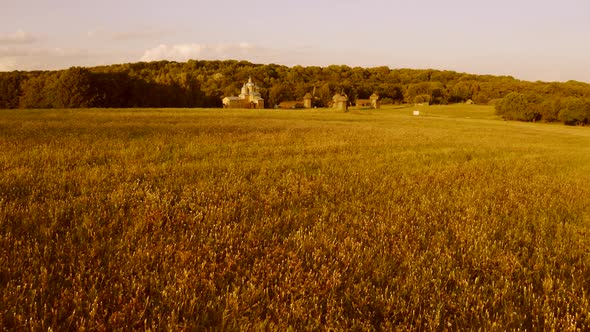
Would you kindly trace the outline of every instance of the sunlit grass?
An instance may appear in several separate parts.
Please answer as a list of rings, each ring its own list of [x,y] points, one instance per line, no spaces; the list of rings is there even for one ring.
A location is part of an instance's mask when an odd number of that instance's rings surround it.
[[[392,329],[589,329],[590,245],[590,130],[584,128],[501,121],[488,106],[460,105],[421,108],[421,116],[412,116],[413,107],[394,107],[338,113],[331,110],[107,110],[58,110],[0,111],[0,326],[9,329],[198,329],[207,328],[230,329]]]

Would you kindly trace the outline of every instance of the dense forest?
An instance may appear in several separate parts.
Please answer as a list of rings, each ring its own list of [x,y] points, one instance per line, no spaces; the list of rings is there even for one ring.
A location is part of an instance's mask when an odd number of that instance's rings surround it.
[[[344,91],[353,103],[358,98],[366,99],[374,92],[381,96],[383,103],[421,103],[438,104],[461,103],[470,100],[477,104],[494,104],[498,114],[509,120],[560,122],[572,125],[590,123],[590,84],[572,81],[566,83],[521,81],[508,76],[475,75],[451,71],[400,69],[391,69],[387,67],[364,68],[341,65],[333,65],[326,67],[290,67],[273,64],[264,65],[235,60],[219,61],[202,61],[190,60],[184,63],[166,61],[113,65],[88,68],[74,67],[62,71],[0,72],[0,109],[11,108],[152,107],[221,107],[222,96],[237,95],[243,83],[251,76],[258,86],[268,108],[282,101],[291,100],[301,100],[305,93],[313,91],[315,107],[328,106],[334,93]]]

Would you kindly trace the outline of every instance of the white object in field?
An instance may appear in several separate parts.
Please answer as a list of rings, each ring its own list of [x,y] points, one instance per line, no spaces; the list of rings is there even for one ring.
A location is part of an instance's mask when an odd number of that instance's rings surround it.
[[[418,110],[414,110],[413,113],[414,116],[416,116],[420,115],[420,111]]]

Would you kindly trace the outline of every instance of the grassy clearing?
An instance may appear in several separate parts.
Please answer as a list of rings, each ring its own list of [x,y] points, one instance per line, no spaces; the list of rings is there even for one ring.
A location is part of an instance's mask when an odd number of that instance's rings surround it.
[[[590,285],[590,129],[497,120],[490,107],[464,106],[428,107],[420,117],[411,116],[412,107],[338,113],[327,110],[282,111],[268,110],[56,110],[0,111],[0,326],[9,329],[200,329],[204,328],[233,329],[404,329],[590,329]]]

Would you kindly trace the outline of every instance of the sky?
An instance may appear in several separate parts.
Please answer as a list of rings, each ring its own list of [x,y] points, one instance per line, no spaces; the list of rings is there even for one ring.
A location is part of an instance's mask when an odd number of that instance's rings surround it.
[[[519,79],[533,81],[590,81],[590,1],[586,0],[412,0],[209,0],[0,0],[0,71],[62,69],[74,66],[92,66],[145,61],[168,60],[174,61],[227,59],[246,60],[254,63],[311,66],[346,65],[350,66],[453,70],[476,74],[509,75]]]

